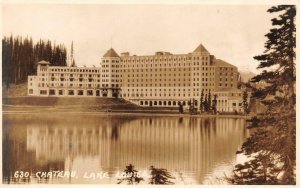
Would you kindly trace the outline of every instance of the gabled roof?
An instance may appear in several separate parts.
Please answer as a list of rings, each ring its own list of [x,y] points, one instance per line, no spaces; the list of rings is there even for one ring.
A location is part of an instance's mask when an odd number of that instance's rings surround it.
[[[206,53],[209,53],[205,47],[201,44],[192,52],[197,53],[204,53],[202,52]]]
[[[222,67],[237,67],[220,59],[214,59],[212,63],[213,66]]]
[[[119,56],[115,51],[113,48],[110,48],[104,55],[103,57],[119,57]]]
[[[39,64],[50,65],[50,63],[44,60],[40,61],[36,63]]]

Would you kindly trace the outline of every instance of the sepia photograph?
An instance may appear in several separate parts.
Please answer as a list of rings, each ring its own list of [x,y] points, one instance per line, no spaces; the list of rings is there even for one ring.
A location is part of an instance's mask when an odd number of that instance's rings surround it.
[[[217,3],[209,3],[205,1],[146,1],[142,3],[135,1],[122,2],[96,1],[5,1],[1,2],[2,60],[2,117],[2,154],[1,173],[2,185],[69,185],[78,184],[83,186],[95,184],[116,186],[127,185],[296,185],[296,18],[297,6],[296,1],[252,3],[226,1]]]

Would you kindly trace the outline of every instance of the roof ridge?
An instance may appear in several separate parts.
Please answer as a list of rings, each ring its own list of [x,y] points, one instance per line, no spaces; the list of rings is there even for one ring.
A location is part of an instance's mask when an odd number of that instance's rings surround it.
[[[217,66],[227,66],[236,67],[236,66],[225,61],[221,59],[214,59],[213,62],[214,65]]]
[[[201,52],[209,53],[207,49],[200,43],[200,45],[192,52],[197,53],[203,53]]]
[[[105,57],[119,57],[119,56],[113,48],[111,48],[102,56]]]

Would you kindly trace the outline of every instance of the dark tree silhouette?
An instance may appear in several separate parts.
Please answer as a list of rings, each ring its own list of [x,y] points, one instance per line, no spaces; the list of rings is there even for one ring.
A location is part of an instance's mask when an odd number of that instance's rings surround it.
[[[217,112],[217,95],[215,94],[212,96],[214,97],[212,101],[212,110],[215,115]]]
[[[179,113],[183,113],[183,105],[180,101],[179,106]]]
[[[27,38],[9,36],[11,37],[3,37],[2,40],[2,84],[8,88],[10,83],[18,84],[27,80],[28,75],[32,75],[36,73],[36,62],[43,60],[49,61],[51,65],[66,66],[66,48],[62,45],[52,45],[50,41],[41,40],[34,45],[31,38],[25,37]]]
[[[130,185],[134,184],[137,184],[144,180],[142,177],[139,177],[137,169],[136,171],[134,167],[132,164],[129,164],[124,170],[124,171],[126,175],[126,177],[119,179],[118,180],[118,184],[123,183],[121,182],[125,181],[128,182],[126,183]]]
[[[203,104],[205,113],[206,112],[210,111],[209,110],[209,105],[208,107],[209,103],[208,102],[208,98],[207,94],[205,94],[205,98]]]
[[[251,82],[266,82],[266,87],[254,90],[252,96],[260,100],[266,105],[267,109],[263,115],[254,118],[250,128],[255,128],[256,131],[249,137],[243,145],[240,152],[242,152],[246,155],[251,157],[248,161],[243,164],[236,165],[233,177],[229,178],[229,181],[234,184],[295,184],[296,148],[296,130],[295,91],[295,82],[296,78],[295,63],[296,31],[295,21],[296,7],[292,5],[281,5],[268,8],[268,13],[275,13],[279,16],[271,20],[273,27],[267,35],[266,33],[267,41],[265,44],[266,49],[263,55],[253,57],[260,62],[258,69],[264,68],[263,72],[253,78]]]
[[[150,174],[151,176],[149,182],[151,184],[175,184],[169,180],[171,179],[175,179],[175,178],[171,176],[170,171],[169,173],[166,169],[160,168],[156,168],[153,166],[151,166],[150,169]]]
[[[210,112],[212,107],[211,94],[210,88],[209,90],[208,97],[207,101],[208,99],[207,103],[208,102],[207,106],[208,104],[208,112]]]
[[[246,89],[243,93],[243,105],[244,113],[248,114],[248,105],[249,107],[248,100],[248,93]]]
[[[203,112],[204,104],[204,91],[203,88],[201,92],[200,103],[200,112]]]

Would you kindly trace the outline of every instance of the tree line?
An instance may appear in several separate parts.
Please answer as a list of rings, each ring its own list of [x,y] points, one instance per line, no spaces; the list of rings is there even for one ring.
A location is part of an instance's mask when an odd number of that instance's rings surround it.
[[[268,9],[268,13],[274,13],[278,16],[271,20],[273,26],[266,35],[265,49],[262,55],[258,55],[253,58],[259,62],[258,69],[264,69],[260,74],[252,78],[253,83],[265,82],[266,86],[262,88],[255,88],[252,94],[252,97],[261,101],[267,108],[265,112],[252,118],[250,128],[254,131],[248,139],[243,144],[241,150],[237,153],[242,153],[250,159],[243,163],[236,165],[233,171],[233,176],[228,179],[231,184],[268,184],[273,185],[275,184],[296,185],[296,88],[296,69],[295,65],[296,61],[296,27],[295,23],[296,15],[296,5],[278,5]]]
[[[36,74],[36,62],[43,60],[50,62],[50,66],[66,66],[67,56],[67,51],[65,46],[61,44],[57,45],[48,40],[44,40],[40,39],[38,42],[34,43],[31,37],[27,37],[23,38],[20,36],[15,37],[11,35],[12,36],[2,38],[2,80],[3,86],[9,87],[9,84],[18,84],[23,82],[27,80],[28,75]]]
[[[210,90],[209,90],[208,94],[204,94],[204,89],[202,89],[200,97],[200,110],[199,108],[200,113],[209,113],[216,114],[217,112],[217,96],[216,94],[212,94]],[[249,113],[249,109],[248,96],[247,90],[246,89],[243,93],[243,99],[242,104],[244,111],[245,115]],[[195,114],[196,112],[196,108],[197,104],[194,100],[190,100],[188,103],[189,107],[189,111],[191,114]],[[179,112],[182,113],[184,112],[183,105],[182,103],[179,103]]]
[[[200,100],[200,111],[203,112],[213,112],[215,115],[217,111],[216,105],[217,107],[217,94],[213,95],[213,99],[212,100],[212,95],[210,91],[210,89],[208,94],[205,94],[205,98],[204,95],[204,91],[203,88],[201,93]]]
[[[213,95],[213,99],[211,94],[210,89],[208,94],[205,94],[205,98],[204,95],[204,90],[202,89],[200,100],[200,109],[199,109],[201,113],[205,112],[212,113],[216,114],[217,110],[216,105],[217,107],[217,95]],[[197,103],[195,100],[191,100],[189,101],[188,102],[189,107],[189,111],[191,114],[195,114],[196,112]],[[183,103],[179,103],[179,112],[182,113],[184,112],[183,105],[184,105]]]

